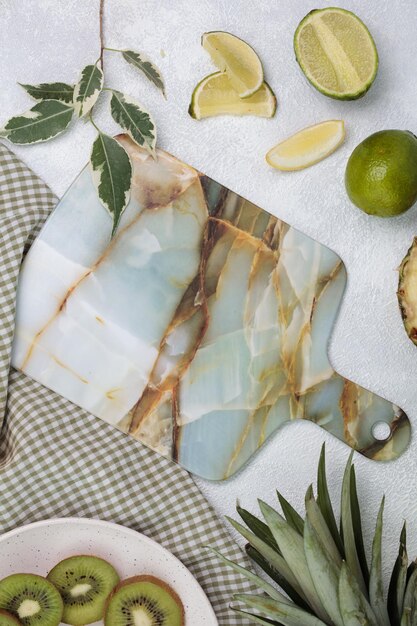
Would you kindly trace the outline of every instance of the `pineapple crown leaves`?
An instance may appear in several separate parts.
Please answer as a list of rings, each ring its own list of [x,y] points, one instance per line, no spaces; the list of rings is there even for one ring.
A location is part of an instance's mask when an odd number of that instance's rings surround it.
[[[228,518],[233,527],[247,542],[246,551],[251,560],[263,571],[264,577],[260,577],[249,570],[227,559],[215,550],[216,557],[254,584],[263,594],[236,594],[233,599],[241,605],[230,607],[236,612],[248,618],[255,624],[284,626],[417,626],[417,562],[409,563],[406,545],[406,528],[404,523],[400,538],[399,552],[393,568],[387,596],[385,597],[382,574],[382,540],[385,497],[382,498],[376,521],[370,560],[368,565],[363,539],[360,506],[357,494],[356,477],[352,453],[346,465],[342,482],[340,524],[338,525],[327,486],[325,452],[323,444],[318,467],[316,497],[312,486],[308,487],[305,499],[305,514],[303,518],[282,495],[278,493],[282,514],[265,502],[258,502],[263,520],[237,504],[237,512],[243,523]]]
[[[110,215],[112,222],[111,237],[115,234],[122,215],[129,201],[132,177],[132,168],[129,156],[122,145],[99,129],[93,118],[93,113],[100,95],[105,91],[111,92],[110,112],[113,119],[131,138],[135,143],[147,151],[152,157],[156,159],[156,125],[150,113],[140,104],[127,95],[104,86],[104,75],[99,58],[95,63],[87,65],[81,72],[78,82],[74,85],[61,82],[45,83],[37,85],[21,84],[22,88],[37,102],[26,112],[8,120],[0,131],[0,136],[15,144],[28,145],[50,140],[66,131],[74,117],[84,118],[93,124],[97,131],[97,136],[92,147],[90,162],[92,177],[100,202]],[[118,53],[124,61],[138,70],[165,95],[164,83],[160,71],[144,54],[128,50],[119,50],[102,46],[102,50],[107,50]]]

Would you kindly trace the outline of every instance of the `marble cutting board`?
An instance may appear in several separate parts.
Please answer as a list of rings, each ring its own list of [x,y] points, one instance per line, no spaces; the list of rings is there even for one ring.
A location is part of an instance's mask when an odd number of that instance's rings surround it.
[[[206,479],[222,480],[234,474],[279,427],[293,419],[306,419],[316,423],[368,457],[383,461],[398,458],[410,441],[410,420],[400,408],[335,373],[327,357],[327,344],[345,287],[346,275],[343,263],[335,253],[161,150],[156,162],[126,137],[119,137],[131,156],[134,171],[132,196],[113,241],[109,241],[113,221],[97,199],[88,168],[83,170],[53,212],[25,258],[19,282],[13,366],[92,413]],[[374,438],[374,426],[382,422],[389,425],[389,436],[383,440]]]

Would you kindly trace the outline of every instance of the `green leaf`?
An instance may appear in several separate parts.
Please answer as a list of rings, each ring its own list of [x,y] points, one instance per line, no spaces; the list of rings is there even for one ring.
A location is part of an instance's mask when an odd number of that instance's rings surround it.
[[[382,543],[383,515],[385,498],[383,498],[379,509],[375,531],[372,548],[372,553],[370,577],[369,588],[369,595],[370,603],[377,618],[379,626],[390,626],[390,622],[384,598],[383,582],[382,575]]]
[[[260,501],[259,504],[263,515],[280,549],[285,560],[302,590],[310,606],[317,615],[326,622],[329,616],[325,610],[315,588],[307,563],[304,551],[304,543],[303,539],[298,532],[293,529],[280,514],[264,502]]]
[[[369,572],[364,545],[359,501],[357,496],[355,468],[352,465],[351,472],[351,505],[353,526],[356,546],[357,552],[363,575],[366,587],[369,587]]]
[[[280,572],[271,565],[264,556],[262,556],[258,550],[249,544],[248,543],[245,547],[246,552],[251,559],[273,580],[277,583],[296,605],[308,611],[310,610],[308,605],[303,597],[297,593],[297,592],[280,573]]]
[[[249,612],[234,608],[235,607],[230,607],[234,612],[245,617],[245,618],[250,617],[251,621],[257,624],[260,624],[264,626],[284,626],[283,624],[278,622],[274,620],[270,620],[267,618],[262,618],[256,615]]]
[[[339,600],[340,610],[343,618],[344,626],[380,626],[374,614],[370,605],[361,591],[357,581],[350,571],[346,562],[343,562],[340,575],[339,586]]]
[[[110,104],[112,117],[129,135],[139,146],[144,148],[153,155],[155,155],[156,135],[156,128],[153,120],[150,114],[139,104],[129,97],[114,89]]]
[[[413,626],[417,621],[417,568],[414,568],[408,580],[404,597],[403,611],[402,613],[401,626]]]
[[[19,116],[11,118],[6,124],[4,128],[5,135],[10,142],[17,144],[33,144],[49,140],[66,130],[71,120],[73,113],[73,108],[61,102],[54,100],[44,100],[34,105],[30,110]]]
[[[351,492],[352,494],[352,474],[351,470],[352,466],[353,450],[347,462],[342,485],[341,518],[342,535],[344,544],[344,551],[346,556],[346,560],[350,570],[356,579],[363,594],[367,596],[367,591],[357,550],[353,517]]]
[[[258,587],[267,593],[272,598],[280,601],[284,603],[291,604],[291,601],[282,594],[272,585],[249,570],[226,558],[217,550],[207,546],[210,551],[217,556],[220,561],[244,577],[252,582]]]
[[[321,511],[335,542],[339,552],[343,559],[344,555],[344,548],[337,525],[333,509],[328,490],[326,474],[325,443],[323,443],[320,456],[317,479],[317,503]]]
[[[297,580],[289,567],[283,557],[266,543],[242,525],[231,518],[226,517],[231,524],[261,555],[286,579],[293,589],[295,589],[298,594],[305,599],[304,595]]]
[[[103,205],[113,218],[113,222],[112,237],[116,230],[122,214],[128,203],[130,194],[132,171],[131,163],[128,155],[122,146],[113,138],[99,131],[97,138],[93,144],[90,160],[93,174],[93,181],[98,192],[98,195]]]
[[[332,535],[327,525],[324,517],[316,501],[315,501],[312,488],[311,487],[307,490],[305,502],[306,510],[306,515],[310,523],[317,535],[332,562],[340,569],[342,562],[342,558],[335,543]]]
[[[400,626],[401,618],[403,609],[404,595],[406,586],[407,578],[408,558],[406,544],[406,524],[404,523],[401,533],[399,551],[393,570],[389,586],[388,597],[388,611],[391,623],[392,626]]]
[[[303,535],[304,525],[304,520],[292,506],[277,489],[277,494],[279,501],[281,507],[284,515],[288,523],[301,535]]]
[[[307,515],[304,526],[304,549],[307,563],[312,580],[317,593],[325,610],[330,617],[334,626],[344,626],[339,607],[338,598],[338,589],[340,568],[327,551],[313,527]]]
[[[30,96],[37,100],[57,100],[72,104],[73,100],[74,85],[70,85],[62,82],[58,82],[54,83],[43,83],[38,85],[18,84],[23,87]]]
[[[165,88],[161,73],[155,64],[154,65],[147,56],[141,53],[130,50],[123,50],[122,53],[123,58],[130,64],[141,71],[162,93],[165,97]]]
[[[78,116],[82,117],[88,114],[96,102],[102,90],[104,77],[102,71],[97,64],[92,65],[88,65],[82,70],[79,82],[75,85],[73,97],[73,102],[75,111]]]
[[[250,608],[257,610],[266,617],[274,620],[278,620],[285,626],[325,626],[325,622],[295,606],[282,603],[275,600],[260,596],[245,594],[238,594],[234,596],[236,600],[241,602]]]
[[[280,553],[279,549],[275,540],[268,526],[261,520],[253,514],[237,505],[236,509],[238,514],[252,532],[259,538],[269,545],[275,550]]]

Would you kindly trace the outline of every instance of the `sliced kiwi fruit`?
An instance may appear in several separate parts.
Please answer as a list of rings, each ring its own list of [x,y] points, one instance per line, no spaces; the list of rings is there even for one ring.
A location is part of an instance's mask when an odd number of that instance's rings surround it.
[[[143,575],[130,578],[123,581],[114,589],[107,603],[104,620],[105,626],[162,626],[184,626],[184,610],[182,602],[176,593],[167,583],[153,576]]]
[[[13,614],[6,612],[8,611],[0,610],[0,626],[21,626],[21,625],[17,618],[12,615]]]
[[[81,555],[67,558],[58,563],[48,574],[47,579],[56,586],[62,597],[64,605],[62,621],[73,626],[83,626],[100,620],[103,616],[106,601],[110,593],[120,580],[118,574],[111,564],[98,557]]]
[[[61,621],[63,610],[63,602],[61,597],[54,585],[41,576],[30,574],[13,574],[0,581],[0,608],[12,614],[24,626],[57,626]]]

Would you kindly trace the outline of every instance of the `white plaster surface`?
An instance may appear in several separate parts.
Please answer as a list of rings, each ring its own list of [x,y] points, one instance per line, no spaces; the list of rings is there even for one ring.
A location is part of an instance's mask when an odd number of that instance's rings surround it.
[[[415,0],[340,0],[343,7],[354,11],[364,20],[374,35],[380,56],[380,68],[374,86],[360,102],[338,102],[322,96],[306,82],[295,61],[292,46],[293,33],[302,16],[317,6],[332,6],[335,2],[304,0],[106,0],[105,38],[108,46],[140,49],[156,60],[166,79],[168,101],[113,53],[105,53],[106,82],[143,102],[153,113],[158,127],[159,145],[338,252],[346,264],[349,277],[347,291],[330,346],[330,357],[336,369],[343,375],[402,406],[415,424],[417,420],[417,350],[405,336],[396,302],[397,268],[417,231],[417,206],[399,219],[383,220],[366,216],[350,204],[344,189],[344,169],[348,156],[357,143],[374,131],[389,128],[417,130],[417,13]],[[80,68],[98,58],[98,0],[0,0],[0,123],[31,106],[30,99],[15,82],[34,83],[54,80],[75,81]],[[232,514],[236,498],[249,508],[256,509],[256,496],[274,503],[276,486],[301,508],[306,487],[313,481],[321,442],[327,441],[330,489],[336,494],[348,448],[309,423],[296,423],[280,431],[238,476],[222,484],[196,481],[220,514]],[[214,68],[199,42],[202,32],[218,29],[234,32],[252,44],[263,59],[266,77],[278,97],[278,110],[275,119],[237,118],[214,118],[197,123],[188,116],[187,109],[193,86]],[[388,562],[393,558],[403,517],[409,520],[410,555],[417,555],[417,440],[414,435],[411,447],[397,462],[381,464],[356,456],[366,536],[370,537],[380,497],[386,492],[386,533]],[[307,125],[331,118],[344,118],[347,129],[346,143],[331,157],[308,170],[291,173],[271,171],[262,156],[278,140]],[[76,122],[69,133],[49,143],[13,149],[61,196],[87,161],[94,131],[88,124]],[[107,112],[108,102],[104,102],[96,118],[109,132],[116,131]]]

